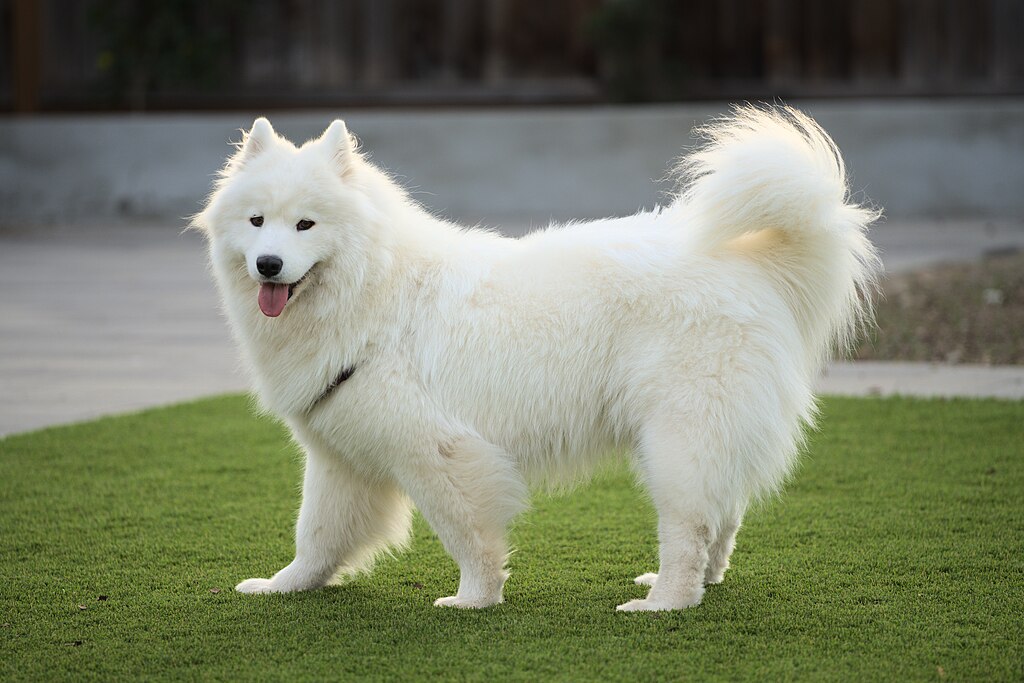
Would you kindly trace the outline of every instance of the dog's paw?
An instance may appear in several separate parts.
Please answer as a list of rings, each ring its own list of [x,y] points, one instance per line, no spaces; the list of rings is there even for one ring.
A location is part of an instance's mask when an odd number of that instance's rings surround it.
[[[722,583],[727,566],[717,568],[709,568],[705,575],[704,581],[705,585],[713,585]]]
[[[256,578],[253,578],[240,582],[235,588],[235,592],[246,594],[259,594],[283,592],[279,588],[275,588],[271,579]]]
[[[638,585],[653,587],[658,577],[658,573],[646,573],[635,577],[634,582]]]
[[[703,594],[703,589],[697,593],[687,598],[677,599],[652,598],[640,599],[636,599],[617,606],[617,611],[627,612],[650,611],[665,611],[678,610],[696,606],[700,604]]]
[[[501,602],[501,598],[494,599],[488,598],[463,598],[457,595],[437,599],[433,604],[439,607],[454,607],[466,609],[479,609],[492,606]]]
[[[655,600],[641,599],[636,599],[617,606],[617,611],[626,612],[653,611],[668,611],[682,609],[698,605],[700,601],[689,603],[676,604],[663,602]]]

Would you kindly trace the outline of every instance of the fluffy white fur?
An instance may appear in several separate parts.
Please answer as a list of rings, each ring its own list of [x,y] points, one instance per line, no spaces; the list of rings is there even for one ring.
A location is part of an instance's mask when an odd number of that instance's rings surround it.
[[[248,579],[236,588],[245,594],[319,589],[339,573],[364,567],[380,552],[407,542],[412,504],[420,510],[462,571],[457,594],[435,604],[482,608],[501,602],[507,562],[506,527],[526,507],[529,486],[575,482],[608,454],[628,450],[658,512],[660,570],[635,579],[651,588],[647,597],[620,605],[619,610],[668,610],[699,604],[706,584],[721,582],[744,511],[754,498],[776,490],[790,471],[816,406],[811,387],[834,348],[843,345],[866,318],[879,259],[864,233],[877,214],[850,202],[843,164],[832,140],[810,118],[792,109],[746,107],[704,129],[706,143],[680,164],[681,191],[665,208],[629,217],[551,227],[517,240],[435,219],[359,152],[342,121],[335,121],[319,139],[297,148],[257,118],[194,223],[207,234],[212,264],[229,320],[263,407],[286,422],[307,455],[294,561],[269,579]],[[284,261],[276,282],[300,282],[279,318],[265,317],[257,304],[257,257],[270,254]],[[343,368],[355,368],[351,377],[318,403],[318,399]],[[303,219],[316,222],[310,230],[295,229]]]

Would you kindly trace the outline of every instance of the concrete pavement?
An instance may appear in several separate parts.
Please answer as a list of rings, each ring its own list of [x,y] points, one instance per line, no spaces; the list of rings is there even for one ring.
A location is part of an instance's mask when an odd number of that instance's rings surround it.
[[[851,396],[887,396],[896,395],[951,398],[956,397],[1016,399],[1024,399],[1024,366],[949,365],[932,363],[859,361],[834,363],[820,380],[819,389],[820,393]]]
[[[246,388],[206,265],[204,244],[200,235],[181,232],[181,223],[88,228],[0,231],[0,332],[0,434],[8,434]],[[936,396],[989,396],[1024,399],[1024,367],[989,367],[896,363],[847,363],[835,365],[820,383],[823,392],[858,395],[901,394]],[[892,273],[935,262],[973,260],[988,252],[1024,247],[1024,221],[962,222],[892,222],[879,226],[873,235]]]
[[[180,235],[180,225],[26,232],[18,235],[0,235],[0,290],[7,294],[0,298],[0,435],[244,388],[225,323],[220,319],[215,293],[206,269],[203,241],[197,234]]]

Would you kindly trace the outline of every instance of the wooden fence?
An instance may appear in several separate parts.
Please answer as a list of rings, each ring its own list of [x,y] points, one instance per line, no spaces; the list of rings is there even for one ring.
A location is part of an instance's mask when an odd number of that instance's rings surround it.
[[[175,109],[261,108],[379,104],[463,104],[554,103],[819,96],[979,95],[1024,94],[1024,0],[205,0],[148,1],[124,0],[0,0],[0,110]]]

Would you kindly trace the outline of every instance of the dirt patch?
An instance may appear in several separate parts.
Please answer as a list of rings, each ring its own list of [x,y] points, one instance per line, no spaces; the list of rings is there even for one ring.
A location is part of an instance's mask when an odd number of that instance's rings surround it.
[[[942,362],[947,363],[1024,364],[1024,252],[990,257],[978,263],[937,266],[889,278],[883,283],[884,297],[877,305],[877,328],[860,345],[855,354],[856,359]]]

